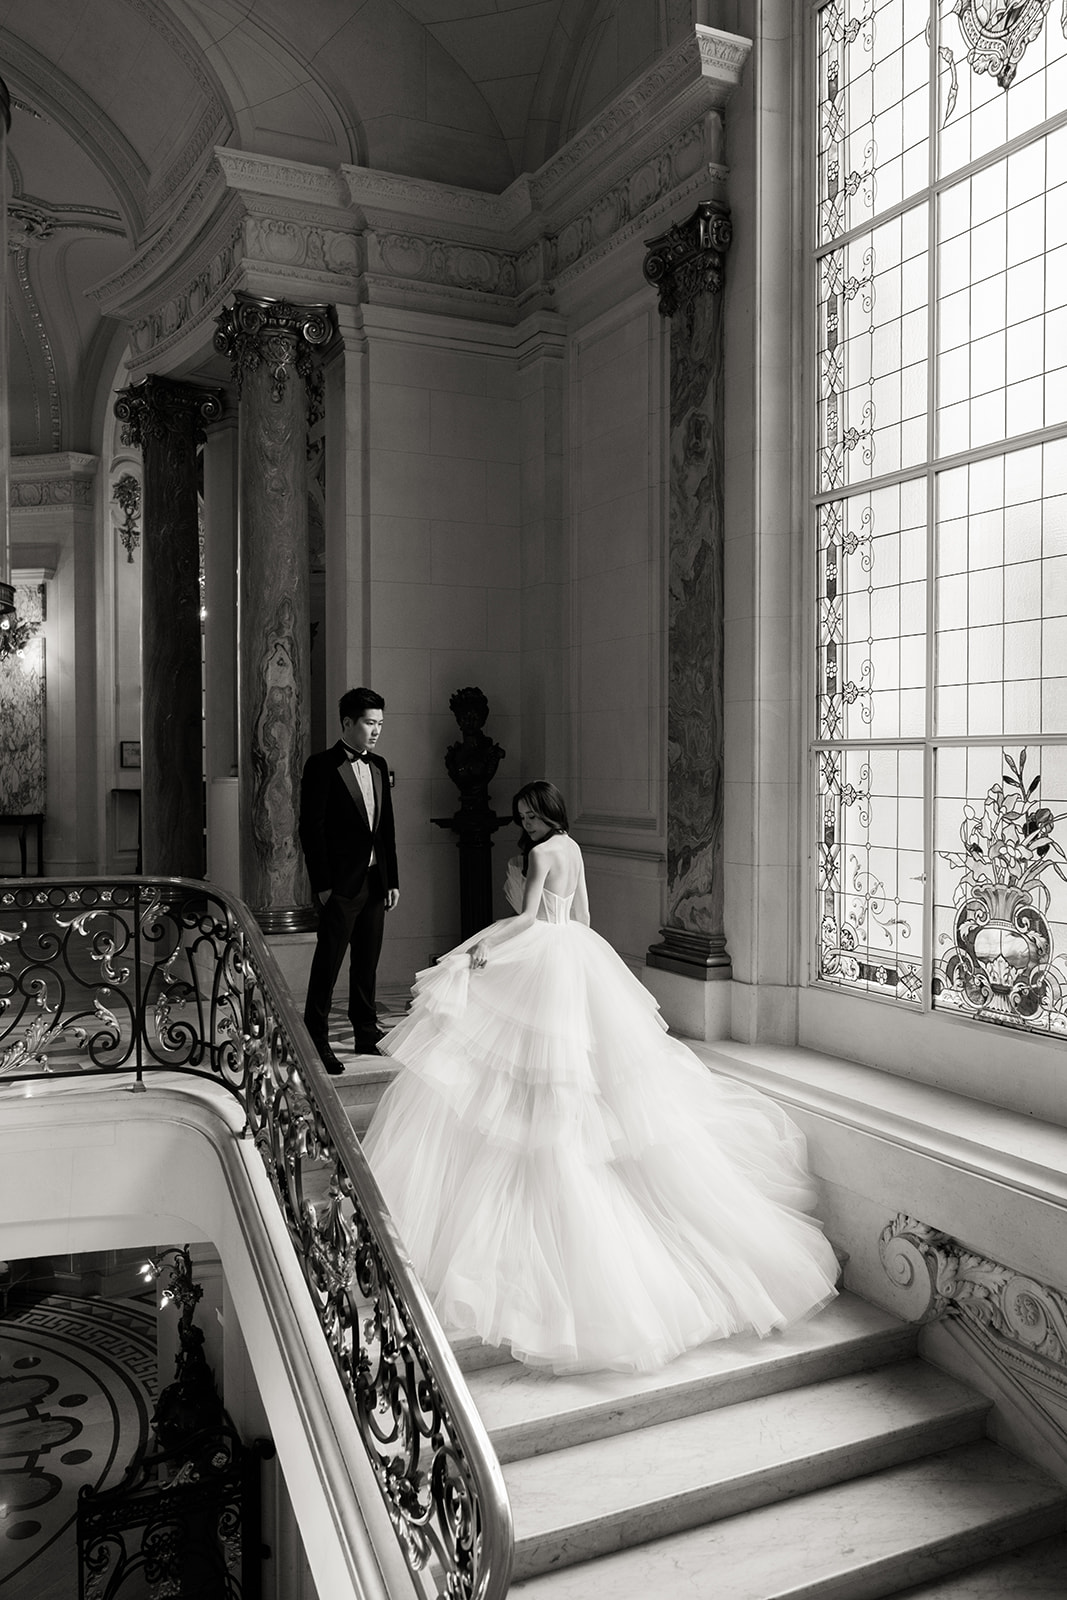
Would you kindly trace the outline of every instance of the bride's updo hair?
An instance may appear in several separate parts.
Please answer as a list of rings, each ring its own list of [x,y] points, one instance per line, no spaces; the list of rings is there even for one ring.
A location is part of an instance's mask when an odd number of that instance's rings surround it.
[[[525,877],[530,852],[533,842],[522,826],[519,808],[520,802],[525,802],[530,808],[548,827],[552,834],[564,833],[570,830],[565,802],[559,790],[547,780],[536,780],[522,787],[513,798],[512,807],[513,819],[520,828],[520,844],[522,852],[523,872]]]

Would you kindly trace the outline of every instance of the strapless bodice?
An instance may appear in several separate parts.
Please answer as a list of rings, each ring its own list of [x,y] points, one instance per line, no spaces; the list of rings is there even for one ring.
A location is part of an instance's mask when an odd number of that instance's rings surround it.
[[[537,920],[555,925],[563,925],[569,923],[574,894],[562,896],[545,889],[542,893],[542,899],[537,914]],[[514,911],[518,914],[522,908],[524,885],[520,857],[509,860],[505,885],[505,896]]]
[[[558,895],[546,889],[542,891],[542,898],[537,915],[538,920],[554,924],[563,924],[569,922],[571,909],[574,897],[573,893],[567,896]]]

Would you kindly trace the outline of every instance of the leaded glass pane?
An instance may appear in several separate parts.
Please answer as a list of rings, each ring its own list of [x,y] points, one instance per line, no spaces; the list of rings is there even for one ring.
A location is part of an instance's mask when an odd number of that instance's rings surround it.
[[[1067,420],[1067,130],[1018,150],[943,193],[939,200],[938,445],[940,455],[951,455]]]
[[[921,737],[925,729],[926,549],[926,480],[917,480],[823,504],[819,511],[819,738],[830,739]]]
[[[833,490],[922,462],[927,448],[926,408],[928,301],[927,209],[925,203],[823,255],[820,262],[819,372],[820,488]]]
[[[939,171],[946,175],[994,150],[1062,112],[1067,103],[1067,33],[1059,16],[1050,16],[1049,0],[1029,0],[1022,4],[999,0],[961,4],[961,0],[940,0],[938,97],[940,126]]]
[[[921,954],[923,854],[922,752],[911,749],[854,749],[821,752],[816,756],[820,921],[818,935],[818,977],[836,987],[918,1004],[922,993]]]
[[[1067,748],[1061,746],[945,747],[936,752],[933,999],[936,1007],[960,1012],[974,1019],[1039,1033],[1067,1033],[1067,857],[1063,822],[1067,816]]]
[[[941,472],[937,478],[935,707],[939,736],[1001,735],[1022,738],[1065,730],[1067,721],[1067,440],[1058,440]]]
[[[865,224],[923,188],[928,182],[928,88],[927,6],[907,0],[830,0],[819,16],[819,240],[824,243]]]

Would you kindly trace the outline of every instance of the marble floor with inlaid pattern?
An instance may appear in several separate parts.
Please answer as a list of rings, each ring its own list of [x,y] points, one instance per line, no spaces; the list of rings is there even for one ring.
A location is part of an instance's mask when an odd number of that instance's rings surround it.
[[[157,1361],[155,1305],[131,1298],[101,1299],[61,1293],[39,1294],[22,1284],[15,1284],[0,1320],[0,1593],[11,1600],[71,1600],[78,1592],[75,1516],[78,1492],[84,1484],[103,1489],[119,1481],[131,1459],[145,1447],[156,1389]]]

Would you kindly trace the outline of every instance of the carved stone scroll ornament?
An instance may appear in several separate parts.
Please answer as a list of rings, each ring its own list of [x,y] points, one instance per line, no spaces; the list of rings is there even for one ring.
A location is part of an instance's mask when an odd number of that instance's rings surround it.
[[[271,375],[270,396],[275,405],[282,402],[289,376],[293,372],[307,382],[312,378],[315,353],[329,341],[334,331],[330,307],[301,305],[238,293],[233,304],[220,314],[214,340],[215,348],[232,359],[235,388],[239,399],[247,374],[265,364]]]
[[[666,233],[645,241],[647,253],[643,269],[646,280],[658,291],[660,313],[668,317],[701,292],[719,293],[722,289],[724,257],[732,238],[731,223],[726,208],[713,201],[703,201],[687,221],[673,225]]]
[[[929,1322],[944,1317],[958,1317],[1020,1351],[1062,1370],[1061,1379],[1067,1396],[1067,1295],[1015,1270],[970,1251],[940,1231],[902,1213],[884,1228],[879,1240],[880,1256],[887,1275],[899,1288],[913,1295],[909,1315],[912,1321]]]

